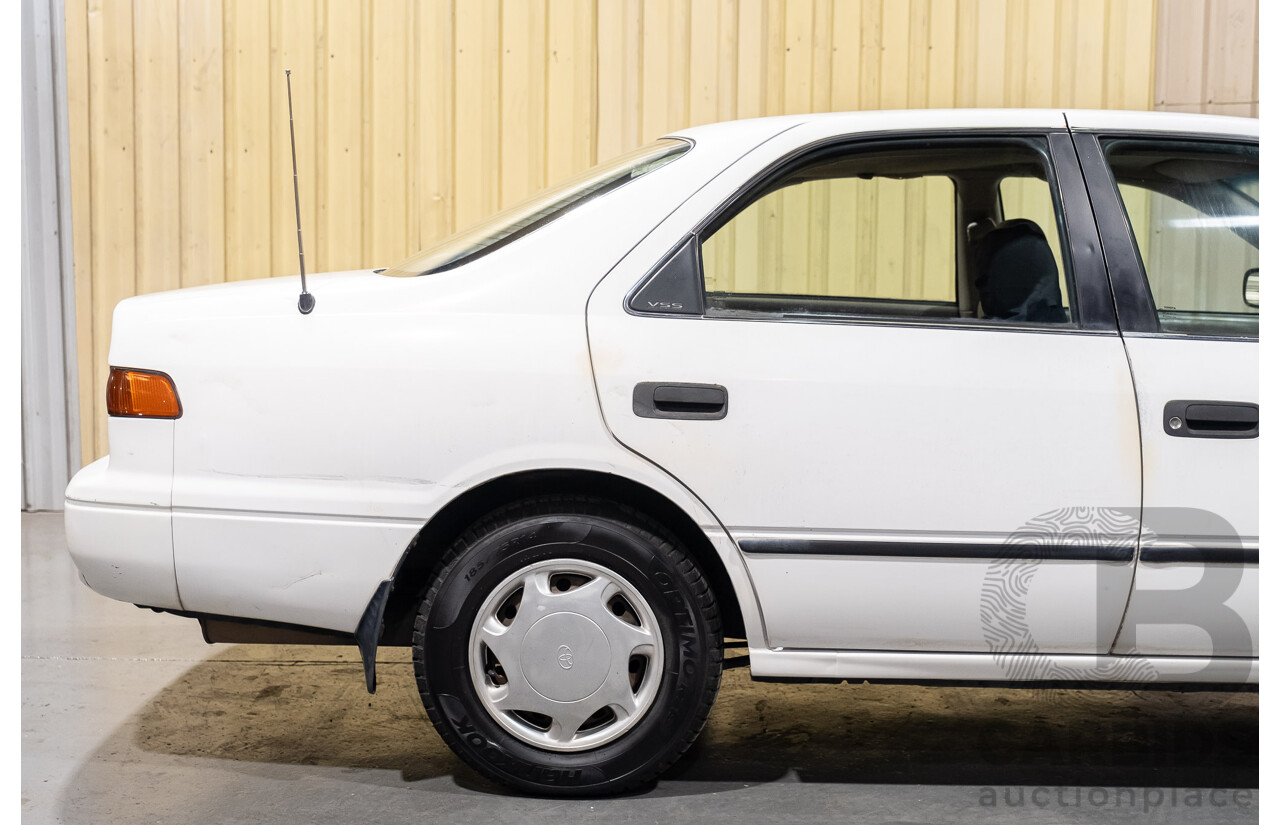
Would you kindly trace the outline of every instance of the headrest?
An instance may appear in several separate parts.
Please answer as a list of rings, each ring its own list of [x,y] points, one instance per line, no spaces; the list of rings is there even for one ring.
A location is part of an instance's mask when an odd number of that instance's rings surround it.
[[[1057,266],[1043,230],[1033,220],[1015,219],[996,224],[985,232],[974,232],[972,224],[970,234],[974,246],[977,275],[975,283],[984,315],[989,318],[1040,323],[1064,323],[1069,319],[1062,303]]]

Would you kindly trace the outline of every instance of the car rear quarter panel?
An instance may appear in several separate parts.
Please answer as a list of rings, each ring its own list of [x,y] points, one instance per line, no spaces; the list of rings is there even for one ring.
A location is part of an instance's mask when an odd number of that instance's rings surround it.
[[[585,307],[591,287],[664,217],[732,160],[782,127],[763,122],[717,139],[703,130],[715,153],[692,152],[514,243],[455,270],[416,278],[388,278],[367,272],[314,277],[315,312],[304,317],[295,310],[297,283],[293,278],[196,289],[137,299],[121,304],[112,354],[119,364],[166,371],[176,382],[185,412],[168,437],[154,427],[151,439],[172,441],[172,550],[180,605],[187,610],[352,631],[379,582],[390,576],[407,545],[426,521],[457,495],[493,478],[526,469],[579,468],[622,474],[664,493],[711,532],[717,521],[672,479],[617,444],[601,422],[586,341]]]

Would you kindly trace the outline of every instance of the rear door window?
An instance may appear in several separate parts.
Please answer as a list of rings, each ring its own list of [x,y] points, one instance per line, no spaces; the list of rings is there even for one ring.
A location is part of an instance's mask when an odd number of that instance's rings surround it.
[[[1062,244],[1062,217],[1045,141],[1034,137],[1002,140],[880,143],[821,153],[782,169],[710,225],[701,248],[707,315],[758,314],[781,316],[1071,325],[1072,277]]]

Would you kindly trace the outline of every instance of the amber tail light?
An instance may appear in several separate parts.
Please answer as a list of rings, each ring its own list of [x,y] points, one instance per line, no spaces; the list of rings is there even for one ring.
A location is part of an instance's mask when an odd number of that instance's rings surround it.
[[[166,374],[152,371],[118,368],[112,367],[110,373],[107,389],[107,408],[109,415],[114,416],[176,419],[181,416],[182,411],[175,387],[170,377]]]

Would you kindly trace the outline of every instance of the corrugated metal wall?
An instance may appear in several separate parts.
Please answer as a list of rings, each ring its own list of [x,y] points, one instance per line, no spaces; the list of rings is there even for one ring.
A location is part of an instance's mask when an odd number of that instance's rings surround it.
[[[1159,5],[1157,20],[1157,60],[1154,108],[1161,111],[1194,112],[1257,118],[1259,97],[1258,51],[1259,47],[1259,0],[1163,0]]]
[[[383,265],[583,167],[688,124],[780,113],[910,107],[1025,106],[1152,108],[1155,83],[1156,0],[452,0],[214,0],[164,1],[66,0],[80,394],[85,460],[106,452],[103,400],[112,307],[136,293],[242,278],[294,274],[296,265],[284,68],[292,68],[304,231],[311,270]]]

